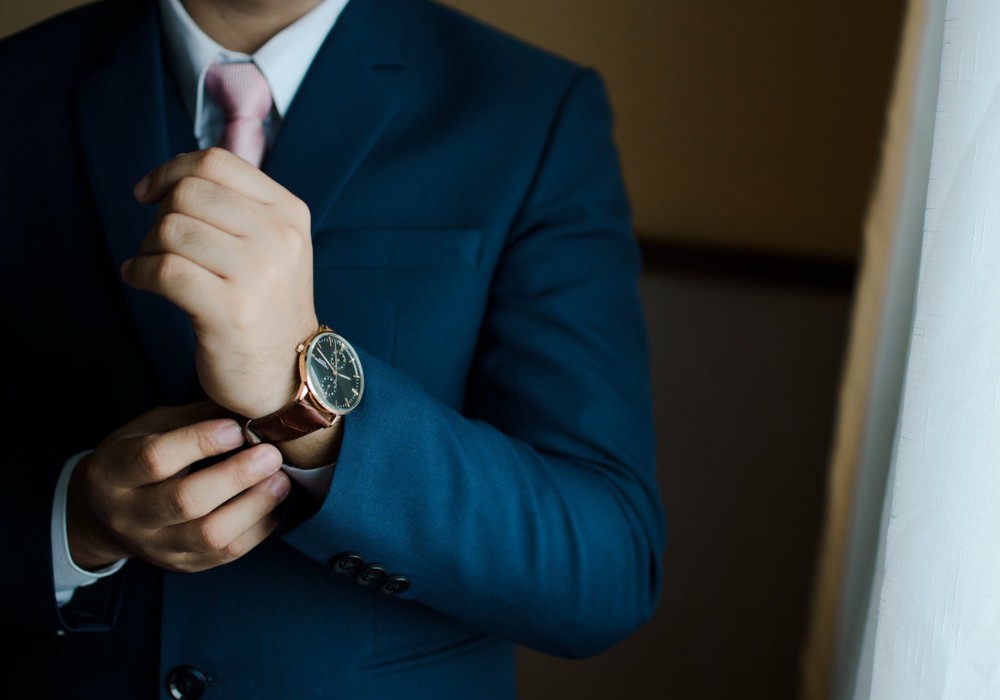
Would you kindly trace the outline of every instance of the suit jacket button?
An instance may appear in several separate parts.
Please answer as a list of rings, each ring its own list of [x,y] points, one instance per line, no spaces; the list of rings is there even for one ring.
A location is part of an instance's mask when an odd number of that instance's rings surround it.
[[[170,671],[167,678],[167,688],[171,697],[177,700],[196,700],[202,696],[208,684],[208,679],[202,671],[192,666],[179,666]]]
[[[381,592],[387,595],[397,595],[404,592],[410,588],[410,582],[405,576],[399,575],[392,575],[387,578],[380,588]]]
[[[358,553],[352,552],[346,552],[338,555],[333,559],[332,564],[336,573],[346,576],[355,576],[364,566],[364,561]]]
[[[362,569],[356,578],[357,583],[367,587],[380,588],[387,577],[386,569],[378,564],[370,564]]]

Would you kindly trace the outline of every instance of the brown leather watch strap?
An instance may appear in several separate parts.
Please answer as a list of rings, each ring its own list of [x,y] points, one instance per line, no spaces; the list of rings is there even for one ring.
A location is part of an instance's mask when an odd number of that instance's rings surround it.
[[[258,444],[262,442],[279,443],[297,439],[320,429],[332,426],[341,416],[321,410],[309,401],[308,396],[304,396],[269,415],[247,421],[244,425],[244,434],[249,444]]]

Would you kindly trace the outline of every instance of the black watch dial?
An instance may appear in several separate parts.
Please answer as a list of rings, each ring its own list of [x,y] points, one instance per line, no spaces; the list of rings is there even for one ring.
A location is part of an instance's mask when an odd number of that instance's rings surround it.
[[[336,414],[345,414],[354,409],[360,401],[364,388],[364,380],[360,360],[355,350],[344,338],[333,332],[326,332],[317,335],[306,349],[307,383],[310,391],[323,407]]]

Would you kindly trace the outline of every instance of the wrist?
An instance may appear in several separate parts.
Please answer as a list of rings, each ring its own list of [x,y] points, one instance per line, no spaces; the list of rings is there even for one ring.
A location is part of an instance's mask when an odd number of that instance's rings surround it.
[[[318,430],[299,438],[274,445],[282,452],[284,464],[306,470],[327,467],[335,463],[338,459],[343,438],[344,420],[340,420],[328,428]]]
[[[127,552],[118,544],[94,512],[86,496],[85,473],[89,456],[78,465],[71,476],[67,492],[66,509],[66,529],[67,543],[72,563],[81,569],[93,572],[104,569],[129,556]]]
[[[283,378],[270,383],[268,389],[255,399],[244,400],[239,404],[227,407],[231,412],[249,419],[269,415],[294,401],[300,387],[300,382],[297,371],[293,364],[287,375]]]
[[[258,340],[249,345],[244,341],[235,346],[230,338],[226,340],[226,351],[216,347],[212,337],[202,345],[200,340],[196,356],[198,375],[206,394],[220,406],[236,415],[251,419],[271,414],[294,400],[300,384],[296,347],[320,326],[313,313],[306,321],[281,330],[274,330],[262,345]]]
[[[298,374],[297,386],[293,399],[267,414],[249,414],[244,426],[244,434],[250,445],[265,442],[274,444],[299,443],[290,448],[293,453],[299,452],[299,445],[308,445],[307,453],[334,454],[339,448],[340,429],[337,425],[343,416],[356,408],[363,394],[364,382],[360,358],[350,343],[327,326],[321,326],[296,347]],[[317,432],[321,433],[306,441]]]

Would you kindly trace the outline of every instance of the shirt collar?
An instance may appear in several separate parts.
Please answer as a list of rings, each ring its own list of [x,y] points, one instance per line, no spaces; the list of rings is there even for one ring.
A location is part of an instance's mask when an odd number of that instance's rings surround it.
[[[205,73],[214,62],[243,62],[252,60],[260,69],[269,84],[277,113],[283,118],[308,69],[325,38],[336,22],[348,0],[323,0],[314,8],[277,34],[252,55],[227,50],[212,39],[195,23],[179,0],[159,0],[168,57],[175,72],[186,108],[193,118],[202,112]]]

